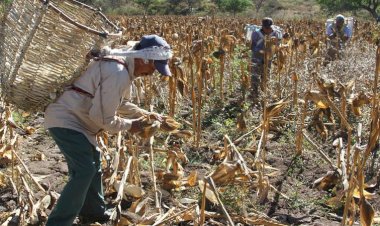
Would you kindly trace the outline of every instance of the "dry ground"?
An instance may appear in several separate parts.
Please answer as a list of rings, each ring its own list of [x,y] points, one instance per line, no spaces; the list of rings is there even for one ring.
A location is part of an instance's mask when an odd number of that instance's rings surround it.
[[[315,180],[325,175],[330,169],[329,165],[322,159],[316,148],[305,140],[303,144],[304,151],[301,156],[295,158],[295,130],[294,115],[297,110],[287,109],[281,117],[282,122],[271,127],[269,138],[265,148],[265,158],[268,165],[267,173],[271,172],[270,183],[273,187],[270,191],[267,200],[262,204],[258,204],[256,190],[250,185],[238,183],[231,183],[220,190],[222,200],[228,212],[240,215],[244,215],[256,211],[264,214],[285,225],[340,225],[343,210],[342,206],[330,207],[325,202],[335,195],[336,190],[320,191],[312,187]],[[183,165],[186,173],[194,170],[198,171],[198,180],[202,178],[213,170],[220,164],[220,160],[213,159],[215,147],[223,147],[223,135],[228,134],[233,141],[245,133],[236,130],[236,119],[242,108],[240,91],[226,93],[225,101],[221,102],[210,97],[205,103],[202,125],[203,129],[201,144],[198,148],[190,141],[184,142],[182,148],[188,157],[189,162]],[[57,147],[43,128],[43,115],[38,114],[22,120],[24,124],[34,127],[37,131],[30,135],[20,136],[18,152],[32,174],[37,178],[44,187],[59,193],[68,179],[65,161]],[[374,70],[375,49],[372,44],[360,43],[349,48],[343,59],[328,64],[321,69],[320,74],[325,77],[344,83],[349,81],[353,78],[357,78],[356,92],[371,89]],[[201,193],[197,186],[180,191],[166,191],[161,189],[163,210],[167,211],[173,206],[177,207],[183,205],[178,201],[184,198],[192,199],[200,203]],[[312,126],[307,127],[310,136],[331,159],[336,162],[336,150],[331,146],[335,138],[343,136],[343,142],[347,142],[344,132],[339,131],[339,124],[334,128],[330,124],[329,129],[330,133],[327,140],[323,140]],[[249,167],[254,168],[253,162],[255,153],[260,137],[260,132],[255,132],[237,145]],[[0,211],[7,213],[17,208],[17,198],[12,193],[12,187],[3,187],[0,192]],[[143,188],[152,200],[148,204],[149,209],[153,209],[154,205],[151,179],[147,162],[142,159],[140,171]],[[260,124],[262,110],[257,106],[251,106],[248,98],[247,110],[245,119],[249,131]],[[363,115],[360,119],[349,114],[350,123],[356,127],[357,123],[362,122],[364,130],[362,145],[367,142],[369,123],[370,108],[366,105],[363,109]],[[305,78],[300,85],[303,91],[309,86],[313,63],[307,61],[299,63],[300,75]],[[379,180],[372,191],[375,195],[375,199],[369,200],[378,216],[380,210],[379,187]],[[182,107],[177,120],[191,120],[189,99]],[[370,160],[374,162],[374,175],[365,179],[377,181],[376,175],[380,168],[378,154],[372,156]],[[156,170],[164,170],[166,158],[163,153],[156,153]],[[210,211],[220,212],[219,207],[208,203],[205,208]],[[0,171],[9,174],[11,165],[3,166]],[[160,134],[157,138],[158,144],[167,137]],[[125,201],[122,206],[124,211],[132,203]],[[206,225],[218,225],[215,221],[208,220]],[[281,84],[281,87],[291,89],[291,84]],[[220,225],[227,225],[225,219],[219,219]],[[181,222],[176,225],[193,225],[188,222]],[[276,79],[272,76],[274,88]],[[305,121],[311,122],[310,115]],[[270,89],[275,93],[276,88]],[[176,223],[167,223],[168,226]],[[108,200],[113,199],[109,195]],[[161,184],[159,180],[159,189]]]

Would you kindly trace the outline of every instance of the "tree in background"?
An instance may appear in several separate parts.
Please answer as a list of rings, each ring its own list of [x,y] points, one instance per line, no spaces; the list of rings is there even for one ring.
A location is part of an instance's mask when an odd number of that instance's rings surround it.
[[[3,12],[7,6],[12,3],[12,0],[1,0],[0,3],[0,15],[1,17]]]
[[[256,9],[256,13],[258,13],[258,12],[261,8],[263,5],[265,1],[266,0],[253,0],[253,4],[254,4]]]
[[[232,12],[235,17],[236,13],[237,13],[245,11],[248,7],[252,6],[252,1],[250,0],[218,0],[214,2],[219,6],[219,8],[228,12]]]
[[[186,0],[185,2],[187,3],[188,7],[190,13],[194,12],[195,9],[200,7],[200,6],[203,1],[201,0]]]
[[[204,1],[201,3],[201,7],[200,10],[206,13],[207,13],[207,15],[211,16],[216,15],[214,14],[218,12],[218,6],[215,2],[211,1]]]
[[[357,10],[362,9],[366,10],[375,18],[379,17],[378,16],[377,10],[380,4],[380,0],[317,0],[317,1],[322,7],[326,9],[330,12],[338,12],[344,10]]]
[[[135,0],[133,1],[143,7],[144,11],[144,15],[146,15],[149,9],[153,4],[157,3],[157,0]]]
[[[187,15],[192,14],[196,9],[201,7],[202,0],[166,0],[166,5],[167,7],[166,14]]]

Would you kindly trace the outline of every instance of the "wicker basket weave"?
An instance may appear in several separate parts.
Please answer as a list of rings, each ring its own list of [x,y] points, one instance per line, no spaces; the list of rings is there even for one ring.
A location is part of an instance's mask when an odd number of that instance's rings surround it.
[[[77,77],[88,63],[85,56],[92,48],[102,45],[106,41],[111,41],[105,37],[118,37],[121,33],[118,28],[113,24],[98,10],[74,0],[57,0],[53,1],[29,0],[14,0],[5,15],[0,26],[0,60],[1,94],[5,101],[12,104],[21,109],[28,111],[41,110],[56,97],[58,93],[62,91],[63,87]]]

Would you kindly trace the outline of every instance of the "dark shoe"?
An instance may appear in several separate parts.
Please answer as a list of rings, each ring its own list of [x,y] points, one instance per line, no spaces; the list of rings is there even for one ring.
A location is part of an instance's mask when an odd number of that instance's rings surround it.
[[[88,224],[97,222],[101,224],[106,223],[110,220],[110,214],[107,212],[103,213],[105,214],[95,215],[79,216],[80,222],[80,223],[84,224]]]

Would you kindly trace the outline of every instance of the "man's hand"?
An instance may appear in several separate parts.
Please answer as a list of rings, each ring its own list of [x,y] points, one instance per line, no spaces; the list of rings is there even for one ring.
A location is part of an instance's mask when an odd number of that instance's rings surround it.
[[[154,134],[160,127],[161,123],[157,120],[149,118],[151,116],[148,115],[141,117],[138,119],[132,121],[132,123],[131,128],[127,131],[133,134],[135,134],[142,138],[148,138],[154,135]]]
[[[336,37],[336,33],[335,32],[333,33],[330,35],[329,34],[329,39],[335,39]]]

